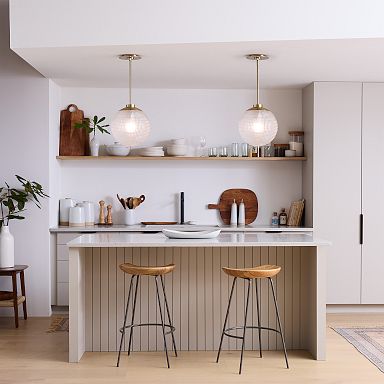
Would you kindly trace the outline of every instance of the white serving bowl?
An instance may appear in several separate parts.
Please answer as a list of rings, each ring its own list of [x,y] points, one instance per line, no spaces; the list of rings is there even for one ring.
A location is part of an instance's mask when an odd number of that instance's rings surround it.
[[[295,157],[296,155],[296,150],[285,150],[285,157]]]
[[[130,151],[130,147],[125,146],[117,142],[116,142],[112,145],[108,145],[106,146],[107,152],[109,155],[114,156],[126,156],[128,155]]]

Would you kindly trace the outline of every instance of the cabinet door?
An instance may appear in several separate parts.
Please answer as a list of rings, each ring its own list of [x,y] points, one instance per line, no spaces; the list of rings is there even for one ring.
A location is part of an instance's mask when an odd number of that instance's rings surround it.
[[[384,281],[383,277],[384,269],[384,258],[381,239],[383,232],[384,203],[383,205],[384,193],[383,154],[384,132],[384,83],[365,83],[363,87],[363,133],[362,137],[363,143],[362,149],[363,157],[363,171],[362,176],[363,182],[362,197],[362,206],[364,217],[364,234],[362,258],[362,304],[384,304]]]
[[[359,221],[361,210],[361,109],[362,87],[361,83],[331,82],[315,83],[314,92],[314,122],[313,189],[314,233],[319,237],[333,242],[328,251],[327,268],[327,304],[360,304],[361,270],[361,246],[359,240]]]

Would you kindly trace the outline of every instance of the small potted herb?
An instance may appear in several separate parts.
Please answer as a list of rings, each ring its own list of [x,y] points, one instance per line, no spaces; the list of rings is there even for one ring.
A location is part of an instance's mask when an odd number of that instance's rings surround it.
[[[14,239],[9,230],[9,226],[10,220],[24,220],[25,205],[29,202],[33,202],[39,209],[41,206],[39,198],[44,198],[49,196],[43,191],[43,188],[38,182],[30,181],[18,175],[14,175],[22,186],[18,188],[11,188],[7,182],[4,182],[5,186],[0,187],[0,268],[14,267]]]
[[[95,115],[92,120],[86,117],[81,123],[75,123],[75,128],[86,129],[89,134],[93,133],[93,137],[90,142],[90,146],[91,156],[99,156],[99,143],[96,137],[96,132],[97,130],[103,134],[110,134],[109,130],[104,129],[109,126],[109,124],[101,125],[105,120],[105,117],[97,118],[99,117]]]

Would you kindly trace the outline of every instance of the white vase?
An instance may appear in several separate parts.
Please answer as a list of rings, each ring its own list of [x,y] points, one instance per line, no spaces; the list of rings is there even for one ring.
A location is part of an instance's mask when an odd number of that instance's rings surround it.
[[[90,143],[90,148],[91,156],[99,156],[99,143],[95,135],[91,140]]]
[[[0,268],[7,268],[14,267],[14,239],[13,235],[9,232],[9,226],[2,226],[0,233]]]

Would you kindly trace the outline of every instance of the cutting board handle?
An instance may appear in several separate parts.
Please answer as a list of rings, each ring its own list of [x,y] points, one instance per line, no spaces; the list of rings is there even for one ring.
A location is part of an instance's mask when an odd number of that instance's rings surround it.
[[[78,111],[78,107],[74,104],[70,104],[69,106],[68,104],[67,111],[71,113]]]
[[[219,205],[217,204],[208,204],[208,209],[220,209]]]

